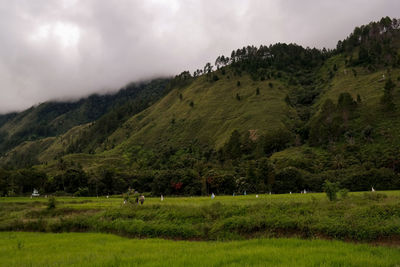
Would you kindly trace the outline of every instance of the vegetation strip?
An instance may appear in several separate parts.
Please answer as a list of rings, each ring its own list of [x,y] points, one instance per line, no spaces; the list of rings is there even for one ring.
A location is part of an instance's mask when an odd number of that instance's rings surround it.
[[[26,198],[1,198],[0,203],[0,231],[77,232],[95,232],[112,233],[124,236],[143,238],[148,237],[158,237],[181,240],[237,240],[255,237],[271,237],[294,236],[309,238],[319,237],[352,241],[372,242],[377,244],[390,243],[396,246],[396,240],[400,235],[400,191],[390,191],[383,193],[379,192],[351,193],[330,202],[324,194],[302,194],[268,195],[227,196],[218,196],[214,199],[204,197],[184,198],[165,198],[163,202],[158,198],[147,198],[142,206],[129,199],[124,205],[124,198],[61,198],[54,203],[43,198],[37,201]]]
[[[337,241],[286,239],[260,239],[241,241],[219,242],[202,242],[172,241],[156,239],[147,239],[143,240],[123,238],[107,234],[79,233],[70,233],[54,234],[3,232],[0,235],[0,260],[4,266],[160,266],[302,266],[396,266],[400,261],[400,253],[398,249],[349,244]]]

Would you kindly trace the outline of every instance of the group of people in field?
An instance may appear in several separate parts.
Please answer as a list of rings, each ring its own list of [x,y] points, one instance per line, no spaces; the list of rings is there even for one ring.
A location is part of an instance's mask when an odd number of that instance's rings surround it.
[[[139,195],[141,196],[136,196],[135,201],[135,203],[139,204],[139,201],[142,206],[143,204],[145,199],[144,195]]]

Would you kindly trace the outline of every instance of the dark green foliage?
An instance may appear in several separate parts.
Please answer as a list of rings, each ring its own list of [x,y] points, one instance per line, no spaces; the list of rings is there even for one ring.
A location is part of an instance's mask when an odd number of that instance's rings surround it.
[[[78,152],[89,151],[92,147],[105,140],[106,136],[116,129],[130,116],[148,107],[150,103],[158,99],[167,92],[166,86],[169,81],[168,79],[160,79],[145,83],[128,85],[115,94],[99,95],[94,95],[76,102],[48,102],[32,108],[18,114],[1,115],[0,119],[0,123],[7,123],[16,124],[24,122],[15,133],[5,136],[0,139],[0,154],[18,145],[24,141],[31,140],[36,140],[44,137],[53,136],[64,133],[74,126],[87,123],[99,119],[92,128],[67,149],[69,153]],[[21,167],[30,166],[37,164],[34,154],[28,157],[16,160],[17,166]],[[8,118],[5,120],[1,121],[1,118]]]
[[[17,113],[9,113],[7,114],[0,114],[0,128],[6,123],[14,118],[19,114]]]
[[[338,98],[338,102],[336,106],[330,99],[326,100],[322,106],[319,115],[315,117],[313,121],[310,122],[310,138],[311,144],[316,145],[336,141],[343,136],[344,133],[349,130],[349,121],[356,116],[355,112],[357,108],[357,104],[349,93],[341,93]]]
[[[327,181],[329,180],[326,180],[323,186],[324,191],[326,192],[327,196],[330,201],[334,201],[337,200],[337,194],[339,190],[339,186],[338,183]]]
[[[257,143],[257,145],[261,147],[265,155],[269,155],[275,152],[281,151],[287,147],[293,139],[292,133],[287,130],[283,129],[278,129],[274,131],[271,131],[268,133],[260,137]]]
[[[77,169],[68,169],[62,174],[58,175],[54,177],[54,184],[56,188],[52,189],[55,191],[61,191],[72,194],[79,190],[79,188],[84,188],[88,186],[88,178],[86,174],[83,170]]]
[[[190,101],[189,106],[193,108],[194,106],[194,102],[192,101]]]
[[[235,159],[240,157],[241,155],[241,145],[240,138],[241,140],[240,134],[236,129],[234,132],[233,131],[229,140],[225,146],[224,151],[224,152],[228,158]]]
[[[395,109],[395,105],[393,101],[393,91],[395,87],[395,85],[389,77],[386,82],[384,88],[384,93],[381,99],[381,102],[384,107],[385,110],[388,111],[392,111]]]
[[[347,189],[340,189],[338,193],[339,193],[340,197],[343,199],[348,198],[349,190]]]
[[[239,93],[236,94],[236,98],[239,102],[241,99]]]
[[[292,167],[288,167],[283,169],[275,174],[275,182],[273,186],[273,192],[280,193],[299,192],[304,189],[304,179],[302,173],[296,168]]]
[[[96,121],[94,123],[89,129],[81,134],[67,149],[67,153],[79,153],[84,152],[89,153],[94,150],[104,142],[106,141],[108,136],[124,123],[127,119],[148,107],[152,102],[157,100],[168,92],[167,83],[168,85],[169,80],[163,79],[157,79],[147,83],[138,85],[134,84],[130,85],[124,90],[128,95],[123,104],[116,106]],[[129,97],[129,91],[136,91],[133,96]]]
[[[181,88],[189,85],[193,80],[193,78],[189,71],[184,71],[178,75],[175,76],[174,79],[170,80],[169,83],[168,87],[171,88]],[[197,76],[197,74],[194,75]]]
[[[56,203],[57,205],[56,198],[54,196],[50,196],[48,200],[47,207],[48,210],[52,210],[56,208]]]
[[[389,17],[385,17],[377,22],[372,22],[367,25],[364,25],[360,27],[356,27],[351,35],[344,40],[338,42],[336,52],[351,55],[354,49],[358,47],[358,61],[351,58],[349,63],[352,65],[361,65],[370,67],[382,65],[389,66],[397,66],[399,56],[397,52],[396,41],[395,43],[393,36],[398,36],[399,25],[397,19],[390,19]]]
[[[358,93],[357,95],[357,102],[359,105],[362,101],[361,97]]]
[[[256,95],[260,95],[260,88],[256,88]]]
[[[321,65],[330,52],[323,50],[304,48],[295,44],[288,44],[278,43],[278,44],[267,46],[260,46],[259,48],[252,46],[242,47],[244,48],[232,51],[229,61],[231,66],[237,74],[244,70],[251,74],[254,80],[265,79],[265,77],[270,75],[269,71],[272,69],[278,70],[275,76],[279,79],[283,77],[283,72],[295,73],[296,72],[315,68]]]
[[[237,86],[240,87],[241,83],[240,81],[237,81]]]
[[[284,101],[285,99],[286,104],[290,106],[292,105],[291,102],[290,97],[289,99],[289,95],[286,95]]]

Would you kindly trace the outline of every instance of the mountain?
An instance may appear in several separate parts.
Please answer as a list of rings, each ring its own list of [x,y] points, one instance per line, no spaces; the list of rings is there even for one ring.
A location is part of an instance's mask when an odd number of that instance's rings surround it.
[[[3,153],[26,141],[38,140],[48,137],[54,137],[64,133],[76,126],[95,121],[105,114],[113,110],[130,103],[131,109],[125,111],[126,115],[134,113],[133,109],[137,108],[141,109],[155,101],[165,93],[168,79],[153,80],[149,83],[130,84],[120,90],[116,94],[97,95],[93,95],[75,102],[47,102],[31,108],[20,113],[15,113],[0,115],[0,152]],[[137,107],[139,102],[142,107]],[[130,102],[135,101],[135,103]]]
[[[82,110],[91,111],[90,104],[86,109],[78,103],[47,103],[20,113],[0,117],[0,128],[6,141],[1,143],[4,154],[0,161],[6,168],[0,174],[0,185],[3,178],[2,194],[30,192],[24,181],[30,180],[30,187],[36,186],[47,192],[61,191],[68,194],[121,193],[129,187],[155,194],[195,194],[244,192],[297,192],[304,189],[320,191],[325,180],[333,181],[351,190],[386,189],[400,188],[400,125],[397,118],[400,114],[400,22],[387,17],[357,28],[333,50],[304,48],[295,44],[278,44],[257,47],[249,46],[232,51],[231,55],[217,57],[214,67],[210,62],[192,74],[185,71],[170,80],[156,80],[140,86],[139,93],[131,96],[128,101],[114,100],[89,119]],[[10,187],[10,177],[20,177],[22,186]],[[42,123],[43,128],[32,128],[35,120]]]

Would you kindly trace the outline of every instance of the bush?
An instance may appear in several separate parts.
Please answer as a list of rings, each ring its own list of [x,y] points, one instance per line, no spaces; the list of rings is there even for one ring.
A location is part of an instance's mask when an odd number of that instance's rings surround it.
[[[348,197],[349,190],[345,188],[343,190],[342,188],[339,192],[341,198],[344,199]]]
[[[48,200],[48,202],[47,206],[48,210],[51,210],[56,208],[56,203],[57,205],[55,197],[51,196]]]
[[[330,201],[335,201],[337,198],[337,193],[339,190],[339,188],[338,183],[327,181],[329,180],[326,180],[323,186],[324,191],[326,192],[327,196]]]
[[[79,187],[78,189],[79,190],[75,192],[74,195],[76,197],[82,197],[89,196],[89,191],[88,187],[82,187],[84,188]]]

